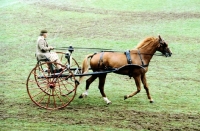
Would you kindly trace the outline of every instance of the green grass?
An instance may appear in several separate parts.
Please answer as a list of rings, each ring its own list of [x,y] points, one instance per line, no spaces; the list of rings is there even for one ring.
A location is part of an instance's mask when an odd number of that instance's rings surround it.
[[[179,0],[175,1],[171,0],[148,0],[150,1],[128,0],[109,1],[101,0],[67,0],[60,0],[59,2],[54,0],[41,1],[37,0],[33,1],[29,0],[1,0],[0,11],[0,59],[1,63],[0,78],[0,129],[4,131],[9,130],[87,130],[103,130],[107,131],[114,130],[146,130],[150,129],[155,130],[199,130],[200,110],[199,98],[200,94],[199,82],[200,74],[200,62],[199,58],[200,48],[199,28],[200,24],[199,18],[200,8],[199,9],[200,2],[196,0]],[[103,100],[97,87],[99,81],[95,81],[91,86],[89,92],[89,96],[85,99],[78,99],[78,97],[85,89],[85,83],[83,82],[78,86],[77,95],[70,105],[61,110],[53,111],[44,110],[36,106],[29,98],[26,89],[26,80],[31,69],[35,66],[36,62],[34,55],[36,43],[40,30],[46,28],[49,32],[48,42],[55,47],[70,46],[87,47],[110,48],[114,50],[123,51],[134,48],[138,42],[148,36],[156,36],[159,34],[168,42],[173,54],[171,58],[167,58],[158,56],[154,56],[150,64],[147,79],[149,86],[151,95],[155,101],[155,104],[150,104],[147,99],[145,90],[142,88],[141,92],[133,97],[124,101],[123,96],[136,90],[134,80],[124,76],[113,74],[108,74],[105,86],[105,91],[112,104],[107,106]],[[76,49],[73,55],[80,65],[85,55],[98,51],[92,50],[85,51]]]
[[[63,7],[68,5],[77,7],[82,7],[93,8],[109,10],[124,11],[134,11],[138,12],[143,11],[158,12],[156,11],[173,12],[180,12],[191,11],[198,12],[199,10],[198,5],[200,5],[199,1],[195,0],[183,0],[185,1],[179,0],[175,1],[169,0],[154,0],[144,1],[136,0],[132,1],[128,0],[120,0],[116,1],[108,0],[110,1],[104,0],[97,0],[93,1],[89,0],[78,0],[75,2],[72,0],[64,1],[66,0],[60,0],[60,2],[54,1],[56,0],[52,0],[48,2],[50,3],[48,4],[54,5],[63,6]]]

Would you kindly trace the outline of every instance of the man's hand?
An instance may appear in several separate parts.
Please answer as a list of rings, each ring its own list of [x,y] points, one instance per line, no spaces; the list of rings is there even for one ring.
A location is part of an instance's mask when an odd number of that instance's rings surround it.
[[[54,50],[54,47],[50,46],[50,50]]]

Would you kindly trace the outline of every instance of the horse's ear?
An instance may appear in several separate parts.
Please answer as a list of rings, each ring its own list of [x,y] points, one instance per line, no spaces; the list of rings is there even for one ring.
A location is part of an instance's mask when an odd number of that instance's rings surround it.
[[[159,34],[158,36],[159,40],[162,40],[161,36]]]
[[[163,45],[162,42],[163,41],[160,35],[158,35],[160,45],[159,43],[158,47],[159,47]]]

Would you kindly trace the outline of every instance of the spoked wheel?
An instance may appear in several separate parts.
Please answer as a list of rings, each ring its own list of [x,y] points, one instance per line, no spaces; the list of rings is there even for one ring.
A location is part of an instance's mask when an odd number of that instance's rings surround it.
[[[71,56],[72,57],[68,56],[70,58],[67,58],[66,57],[66,53],[62,52],[56,52],[58,55],[62,64],[65,65],[70,68],[71,71],[75,74],[81,74],[81,69],[77,61]],[[69,59],[71,60],[69,61],[68,59]]]
[[[64,65],[64,69],[65,70],[60,71],[55,68],[55,64],[56,65],[60,63],[50,62],[41,62],[35,66],[30,73],[27,79],[27,81],[26,85],[28,94],[31,99],[34,103],[40,107],[51,110],[63,108],[70,104],[70,103],[74,98],[76,94],[76,90],[79,83],[75,78],[73,72],[66,67]],[[62,66],[63,66],[63,65],[59,64]]]

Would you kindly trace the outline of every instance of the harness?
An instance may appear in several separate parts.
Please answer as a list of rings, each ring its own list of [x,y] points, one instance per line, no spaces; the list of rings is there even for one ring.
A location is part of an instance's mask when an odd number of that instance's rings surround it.
[[[131,59],[130,50],[128,50],[123,53],[126,55],[127,61],[129,68],[129,77],[131,78],[133,75],[133,70],[132,66],[137,66],[143,68],[148,67],[148,64],[145,65],[140,52],[139,49],[137,52],[141,61],[141,65],[137,65],[133,64]],[[109,68],[105,66],[103,61],[103,57],[105,52],[103,50],[100,55],[100,58],[98,62],[98,67],[99,69],[101,65],[104,66],[104,69],[108,69]],[[96,54],[95,52],[94,56]]]
[[[124,53],[126,56],[128,64],[132,64],[132,62],[130,54],[130,50],[128,50],[125,52]],[[130,80],[133,74],[133,67],[132,69],[130,65],[129,68],[129,74]]]
[[[128,64],[133,65],[132,62],[130,52],[130,50],[127,50],[127,51],[123,53],[126,55],[127,61]],[[141,56],[141,54],[138,48],[138,54],[142,64],[141,66],[139,65],[137,66],[144,67],[142,68],[147,67],[148,67],[148,64],[145,65]],[[133,69],[130,65],[129,67],[129,77],[131,78],[133,74],[131,73],[133,73]],[[136,66],[136,65],[135,64],[135,66]]]
[[[127,51],[123,53],[126,55],[128,64],[132,64],[132,62],[130,54],[130,50],[127,50]]]
[[[128,64],[132,64],[132,62],[130,54],[130,50],[127,51],[123,53],[126,55],[127,61]],[[148,64],[145,65],[141,56],[141,54],[139,50],[138,49],[138,54],[140,58],[142,65],[140,66],[144,67],[148,67]]]
[[[144,65],[144,63],[142,59],[141,54],[138,48],[138,54],[140,58],[142,65],[140,66],[144,67],[148,67],[148,64]]]
[[[102,51],[100,57],[98,64],[98,68],[100,68],[101,64],[103,66],[105,66],[103,62],[103,59],[104,51]],[[106,70],[106,67],[105,68]]]

